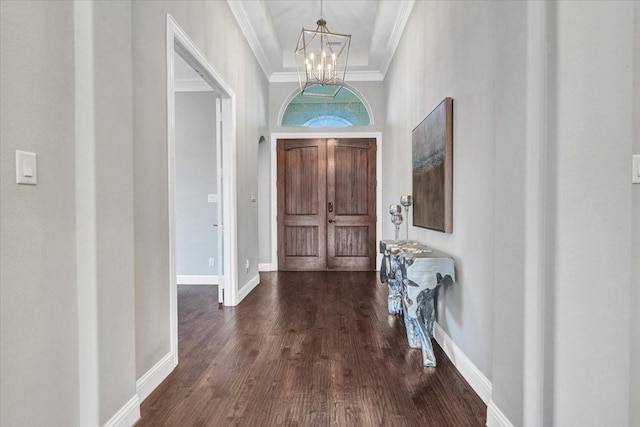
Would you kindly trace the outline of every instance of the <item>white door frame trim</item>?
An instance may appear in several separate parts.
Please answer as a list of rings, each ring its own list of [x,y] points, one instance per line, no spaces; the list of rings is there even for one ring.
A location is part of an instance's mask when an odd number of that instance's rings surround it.
[[[277,179],[277,152],[276,148],[278,139],[302,139],[331,138],[376,138],[376,242],[380,240],[382,235],[382,190],[381,186],[382,180],[382,154],[381,150],[382,132],[331,132],[325,131],[323,132],[280,132],[271,134],[271,188],[273,188],[271,202],[271,262],[270,271],[278,271],[277,243],[278,239],[277,226],[277,202],[278,198]],[[381,254],[377,254],[376,259],[376,266],[380,265],[381,259]]]
[[[224,251],[225,255],[224,274],[221,283],[225,290],[224,305],[234,305],[238,304],[237,260],[236,241],[237,237],[236,220],[237,205],[234,198],[236,193],[236,102],[235,93],[222,77],[209,63],[203,54],[169,13],[166,17],[167,120],[168,180],[169,247],[170,299],[170,347],[175,367],[178,362],[177,309],[177,285],[175,247],[175,93],[174,69],[175,49],[191,65],[201,71],[204,79],[220,96],[224,118],[222,136],[224,169],[220,171],[224,186],[223,194],[218,197],[223,197]]]

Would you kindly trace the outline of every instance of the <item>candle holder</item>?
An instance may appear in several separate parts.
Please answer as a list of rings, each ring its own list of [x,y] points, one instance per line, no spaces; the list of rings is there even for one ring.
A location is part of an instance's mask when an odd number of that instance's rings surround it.
[[[413,205],[413,199],[412,195],[405,195],[401,196],[401,205],[404,206],[405,210],[406,222],[406,239],[409,240],[408,232],[409,218],[408,211],[409,213],[409,207]]]
[[[399,229],[400,225],[403,221],[402,212],[402,206],[397,204],[391,204],[389,207],[389,212],[391,216],[391,220],[395,227],[395,240],[399,240]]]
[[[395,226],[395,241],[399,240],[399,232],[400,226],[403,221],[403,217],[401,213],[397,213],[392,215],[392,222]]]

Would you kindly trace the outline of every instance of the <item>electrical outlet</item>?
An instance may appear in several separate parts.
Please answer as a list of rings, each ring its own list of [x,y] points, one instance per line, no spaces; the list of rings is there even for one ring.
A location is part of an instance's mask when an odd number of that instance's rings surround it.
[[[210,267],[214,267],[215,263],[215,258],[209,258],[208,264]]]

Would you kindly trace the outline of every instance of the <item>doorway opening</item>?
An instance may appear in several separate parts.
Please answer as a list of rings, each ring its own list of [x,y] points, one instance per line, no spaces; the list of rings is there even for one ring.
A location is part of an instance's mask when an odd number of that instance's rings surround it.
[[[223,287],[219,285],[220,277],[224,275],[222,241],[218,219],[222,217],[222,197],[218,198],[220,193],[218,178],[219,159],[221,155],[220,127],[217,119],[220,100],[220,96],[179,54],[175,52],[175,194],[175,220],[176,272],[178,285],[213,285],[218,287],[218,302],[223,303]]]
[[[198,152],[205,158],[204,165],[200,164],[198,168],[205,171],[207,162],[215,172],[215,176],[203,176],[195,179],[200,185],[201,201],[206,202],[199,215],[203,218],[199,227],[210,228],[209,233],[203,232],[210,237],[204,240],[204,250],[198,253],[197,258],[204,258],[206,274],[192,274],[205,282],[218,282],[218,302],[228,305],[237,305],[237,296],[236,224],[235,201],[231,199],[235,193],[235,142],[235,95],[229,86],[208,62],[193,42],[171,16],[167,13],[167,150],[169,177],[168,193],[169,217],[170,325],[171,351],[176,366],[178,362],[178,340],[177,291],[178,275],[177,231],[184,232],[187,228],[177,223],[184,220],[184,216],[176,210],[176,205],[185,194],[177,193],[177,178],[185,169],[187,173]],[[185,141],[177,141],[176,112],[177,104],[176,87],[181,85],[179,94],[201,92],[201,99],[191,102],[207,110],[213,127],[202,124],[203,134],[209,133],[213,140],[208,141],[205,135],[203,147],[195,148],[196,153],[182,153],[183,160],[188,159],[185,165],[177,165],[177,144],[181,144],[181,152]],[[176,69],[181,72],[193,73],[183,81],[176,85]],[[182,105],[184,100],[177,100]]]

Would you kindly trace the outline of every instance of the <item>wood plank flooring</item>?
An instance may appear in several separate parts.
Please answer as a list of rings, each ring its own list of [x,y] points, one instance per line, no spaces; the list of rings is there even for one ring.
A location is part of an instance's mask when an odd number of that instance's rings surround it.
[[[280,272],[261,274],[261,284],[237,307],[218,307],[216,286],[179,286],[179,366],[141,405],[142,418],[135,427],[152,426],[423,426],[446,427],[485,426],[486,406],[460,375],[438,345],[434,343],[438,368],[422,367],[420,351],[408,349],[402,318],[386,313],[386,286],[379,285],[374,272]]]

